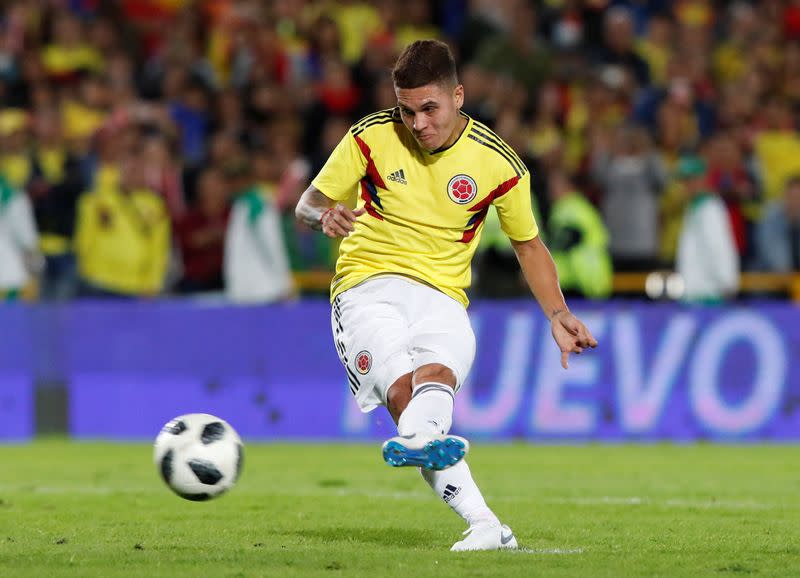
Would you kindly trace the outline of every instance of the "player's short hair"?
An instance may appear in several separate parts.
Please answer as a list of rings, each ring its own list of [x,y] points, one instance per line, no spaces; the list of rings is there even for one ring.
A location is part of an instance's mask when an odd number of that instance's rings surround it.
[[[418,40],[406,47],[399,57],[392,71],[392,78],[394,85],[398,88],[411,89],[432,84],[437,84],[455,87],[458,83],[455,59],[447,44],[437,40]]]

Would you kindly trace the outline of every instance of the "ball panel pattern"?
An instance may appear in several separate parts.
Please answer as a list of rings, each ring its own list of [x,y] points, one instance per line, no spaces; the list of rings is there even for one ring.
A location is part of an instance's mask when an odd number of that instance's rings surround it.
[[[236,472],[233,480],[234,484],[238,479],[241,473],[242,468],[244,459],[243,450],[243,446],[240,442],[237,446]]]
[[[208,485],[216,485],[223,477],[223,475],[215,465],[209,461],[195,458],[188,461],[188,465],[201,483]]]
[[[177,418],[164,426],[163,431],[176,435],[179,435],[186,431],[188,427],[184,421],[179,418]]]
[[[161,475],[164,481],[169,485],[171,482],[172,473],[173,469],[173,460],[174,452],[171,448],[162,458],[160,464],[160,469]]]
[[[205,425],[201,435],[201,440],[204,445],[207,445],[223,438],[225,434],[225,427],[223,423],[217,421]]]

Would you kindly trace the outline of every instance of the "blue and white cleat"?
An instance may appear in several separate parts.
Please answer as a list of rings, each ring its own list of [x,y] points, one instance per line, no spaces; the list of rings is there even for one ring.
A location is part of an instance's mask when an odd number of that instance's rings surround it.
[[[451,435],[416,434],[409,436],[396,436],[386,441],[383,445],[382,451],[383,457],[387,464],[394,467],[410,466],[419,467],[430,470],[443,470],[456,464],[463,459],[469,450],[469,442],[462,437]]]

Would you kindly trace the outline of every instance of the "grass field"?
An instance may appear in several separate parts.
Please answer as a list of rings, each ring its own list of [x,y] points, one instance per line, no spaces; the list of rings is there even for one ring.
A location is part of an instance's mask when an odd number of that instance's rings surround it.
[[[377,445],[248,445],[241,482],[230,494],[209,503],[181,501],[162,484],[151,461],[151,447],[144,445],[42,441],[29,445],[0,447],[0,577],[150,577],[363,576],[378,577],[455,576],[662,577],[800,576],[800,452],[793,446],[605,446],[558,447],[474,445],[470,460],[474,475],[497,514],[515,530],[521,551],[452,554],[448,549],[465,527],[433,494],[413,469],[394,470],[381,463]]]

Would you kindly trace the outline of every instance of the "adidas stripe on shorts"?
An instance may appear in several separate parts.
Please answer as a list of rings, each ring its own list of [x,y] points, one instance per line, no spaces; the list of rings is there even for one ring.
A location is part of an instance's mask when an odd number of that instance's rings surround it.
[[[362,411],[367,412],[387,403],[386,397],[389,387],[400,377],[426,364],[439,363],[452,369],[457,379],[456,389],[461,386],[471,367],[475,354],[475,337],[465,308],[458,302],[432,287],[400,275],[381,275],[373,277],[338,295],[333,301],[331,317],[334,340],[338,355],[345,368],[350,389]]]

